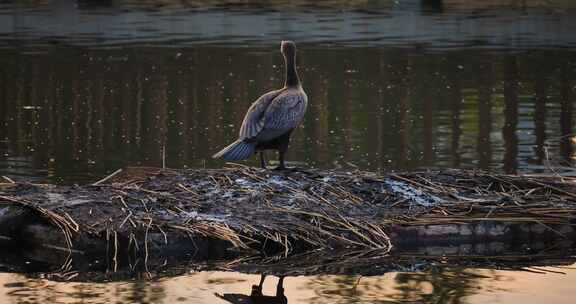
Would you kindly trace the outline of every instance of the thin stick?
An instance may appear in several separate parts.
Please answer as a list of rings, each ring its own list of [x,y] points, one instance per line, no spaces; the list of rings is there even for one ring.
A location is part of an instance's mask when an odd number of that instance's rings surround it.
[[[165,169],[166,167],[166,152],[165,145],[163,145],[162,148],[162,169]]]
[[[111,174],[104,178],[92,184],[92,186],[95,186],[100,184],[104,182],[105,182],[113,177],[123,171],[123,169],[118,169]]]
[[[16,182],[10,178],[6,176],[1,176],[2,178],[12,184],[15,184]]]
[[[153,221],[151,217],[145,231],[145,266],[146,272],[148,272],[149,274],[148,267],[148,259],[149,255],[148,246],[148,233]]]
[[[117,260],[118,254],[118,239],[117,232],[115,229],[114,234],[114,255],[113,259],[114,265],[114,272],[117,272],[118,266],[118,258]]]

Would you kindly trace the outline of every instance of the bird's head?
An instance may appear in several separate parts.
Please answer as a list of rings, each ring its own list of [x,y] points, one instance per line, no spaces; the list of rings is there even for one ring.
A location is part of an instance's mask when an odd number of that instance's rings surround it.
[[[294,42],[292,41],[282,41],[281,44],[281,51],[284,56],[294,56],[296,52],[296,46]]]

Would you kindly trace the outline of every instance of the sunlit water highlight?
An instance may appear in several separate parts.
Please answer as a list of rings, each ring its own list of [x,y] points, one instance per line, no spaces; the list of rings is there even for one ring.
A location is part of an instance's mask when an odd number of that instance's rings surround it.
[[[576,277],[576,272],[572,269],[552,267],[538,269],[543,273],[490,270],[466,269],[447,267],[435,273],[410,273],[394,272],[379,276],[368,277],[350,276],[311,276],[289,277],[284,280],[285,295],[289,304],[388,303],[558,303],[573,303],[573,281]],[[89,303],[230,303],[219,298],[214,294],[250,294],[251,286],[259,283],[261,276],[226,272],[200,272],[157,281],[140,280],[125,282],[93,283],[60,283],[38,278],[30,278],[17,274],[0,274],[0,283],[3,287],[0,291],[0,303]],[[277,277],[266,277],[262,294],[270,296],[276,295]],[[265,303],[282,303],[270,301]]]

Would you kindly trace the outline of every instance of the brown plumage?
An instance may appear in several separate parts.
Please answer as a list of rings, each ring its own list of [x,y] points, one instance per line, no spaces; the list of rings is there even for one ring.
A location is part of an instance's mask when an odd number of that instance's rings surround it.
[[[256,151],[260,152],[261,167],[266,168],[263,151],[268,149],[279,150],[279,164],[278,169],[285,169],[284,156],[287,150],[291,133],[303,119],[307,106],[307,96],[301,86],[295,65],[296,47],[292,41],[281,41],[281,51],[285,59],[286,77],[284,88],[266,93],[258,98],[249,108],[244,118],[239,134],[239,138],[233,143],[214,155],[213,158],[222,158],[228,160],[240,160],[248,158]]]

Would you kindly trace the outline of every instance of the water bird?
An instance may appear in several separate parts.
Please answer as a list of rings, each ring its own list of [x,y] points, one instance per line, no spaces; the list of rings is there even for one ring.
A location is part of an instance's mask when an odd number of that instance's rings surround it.
[[[251,295],[227,293],[229,294],[222,294],[214,293],[215,296],[226,301],[230,303],[239,304],[243,303],[244,304],[287,304],[288,300],[284,293],[283,280],[284,282],[284,276],[280,276],[276,289],[276,294],[273,296],[269,296],[263,295],[262,290],[263,285],[266,275],[262,274],[261,276],[259,285],[252,285]]]
[[[281,41],[281,50],[285,63],[285,83],[283,88],[266,93],[258,98],[250,107],[246,113],[239,132],[239,136],[237,140],[214,155],[213,158],[220,158],[231,161],[242,160],[247,158],[259,151],[261,167],[266,168],[264,150],[277,150],[279,155],[279,165],[276,169],[286,169],[284,158],[289,144],[291,133],[301,123],[307,108],[308,98],[302,87],[296,68],[296,44],[291,41]]]

